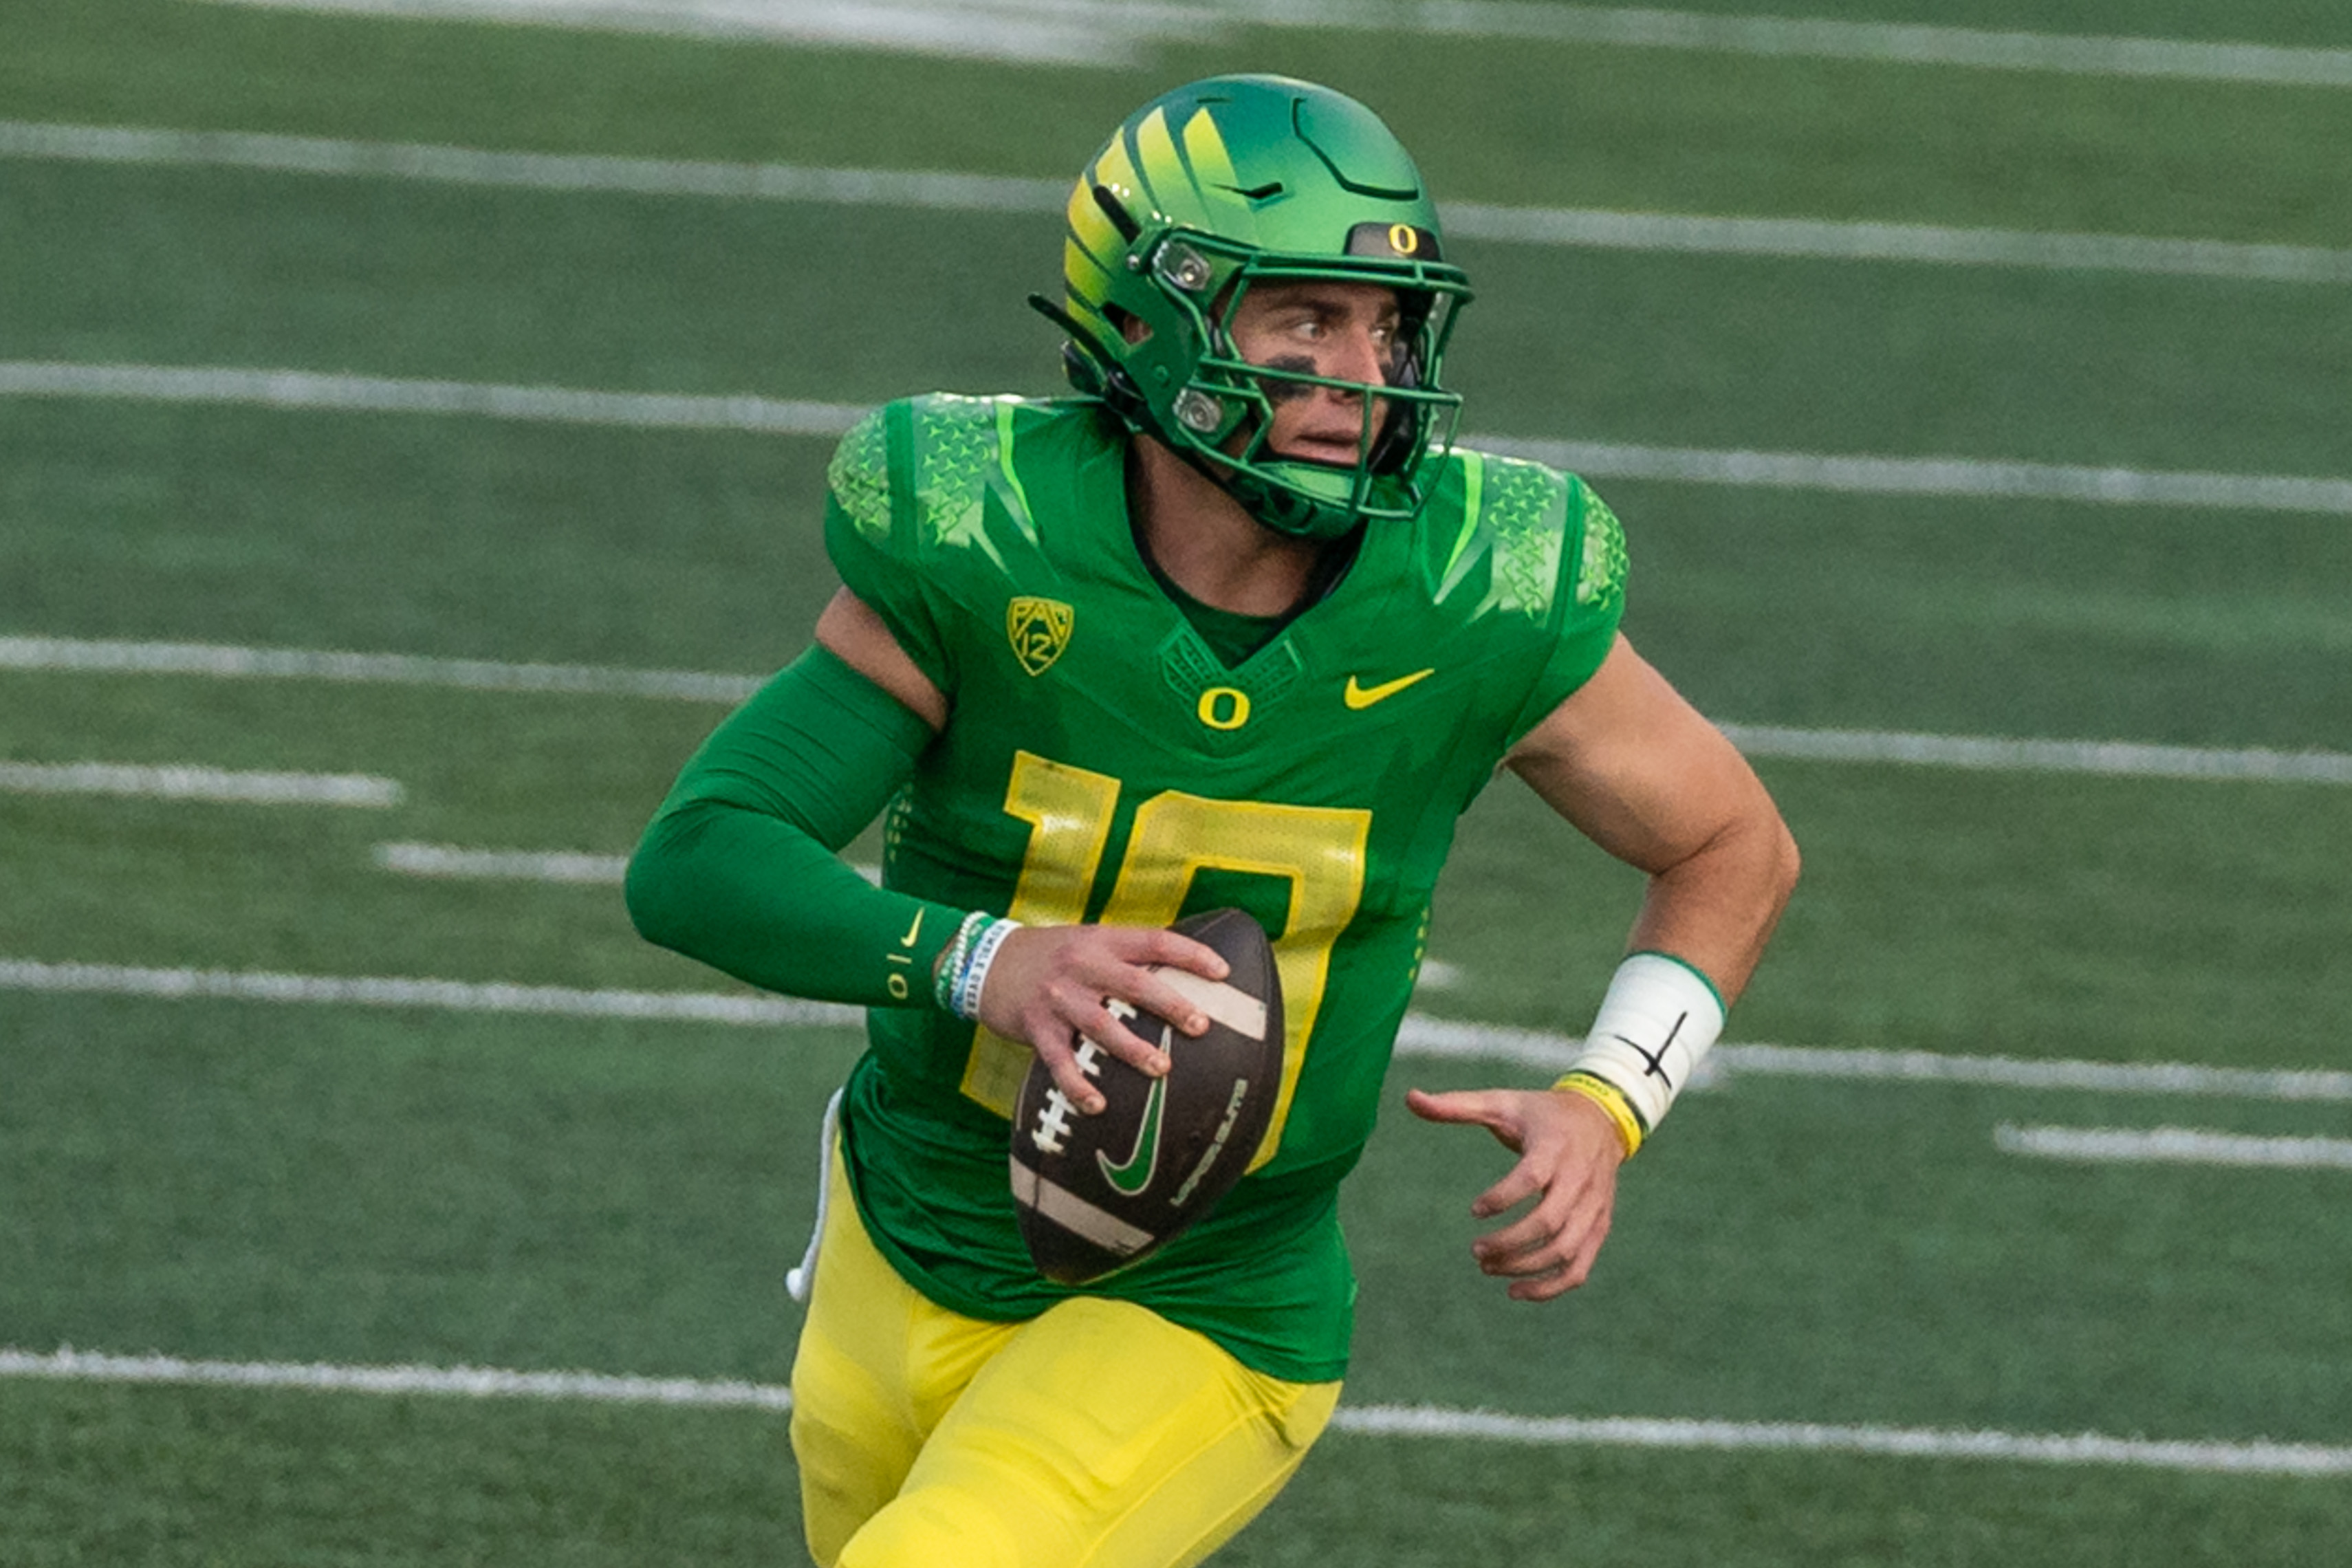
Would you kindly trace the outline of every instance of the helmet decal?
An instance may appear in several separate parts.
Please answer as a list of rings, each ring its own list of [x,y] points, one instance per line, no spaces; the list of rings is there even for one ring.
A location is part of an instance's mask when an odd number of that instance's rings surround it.
[[[1345,249],[1349,255],[1382,258],[1417,258],[1433,260],[1441,258],[1442,242],[1434,231],[1401,222],[1382,226],[1375,222],[1360,223],[1349,231]]]

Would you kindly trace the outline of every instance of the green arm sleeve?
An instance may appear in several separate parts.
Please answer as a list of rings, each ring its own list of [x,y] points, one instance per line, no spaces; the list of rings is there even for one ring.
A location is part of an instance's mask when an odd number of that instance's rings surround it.
[[[812,999],[870,1005],[931,1005],[930,971],[965,912],[871,885],[839,859],[837,852],[874,818],[908,778],[932,733],[923,721],[828,650],[814,646],[723,722],[690,760],[647,828],[628,868],[625,891],[630,915],[643,936],[764,989]]]

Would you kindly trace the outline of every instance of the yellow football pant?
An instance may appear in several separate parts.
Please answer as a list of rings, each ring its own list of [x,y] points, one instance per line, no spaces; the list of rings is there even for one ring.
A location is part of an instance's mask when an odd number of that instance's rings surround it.
[[[905,1283],[867,1237],[836,1153],[814,1289],[793,1372],[792,1439],[801,1475],[807,1542],[823,1568],[1172,1568],[1199,1563],[1257,1513],[1289,1479],[1334,1411],[1341,1385],[1292,1384],[1250,1371],[1208,1339],[1129,1303],[1081,1297],[1020,1324],[981,1321],[940,1309]]]

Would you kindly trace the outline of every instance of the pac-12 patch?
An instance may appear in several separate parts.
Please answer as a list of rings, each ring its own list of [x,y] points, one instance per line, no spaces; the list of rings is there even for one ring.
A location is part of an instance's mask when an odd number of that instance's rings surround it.
[[[1012,648],[1024,668],[1033,677],[1040,675],[1058,659],[1070,639],[1074,626],[1074,609],[1069,604],[1047,598],[1024,595],[1012,598],[1007,607],[1007,631]]]

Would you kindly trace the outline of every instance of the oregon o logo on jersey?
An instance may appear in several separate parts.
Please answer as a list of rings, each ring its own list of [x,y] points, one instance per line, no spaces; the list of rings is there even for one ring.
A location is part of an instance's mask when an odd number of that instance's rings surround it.
[[[1012,598],[1007,608],[1007,634],[1013,652],[1024,669],[1033,677],[1040,675],[1058,659],[1071,637],[1074,623],[1074,608],[1068,604],[1051,599],[1024,595]]]
[[[1205,726],[1221,731],[1237,730],[1248,721],[1251,705],[1248,694],[1230,686],[1213,686],[1203,691],[1197,703],[1197,716]]]

